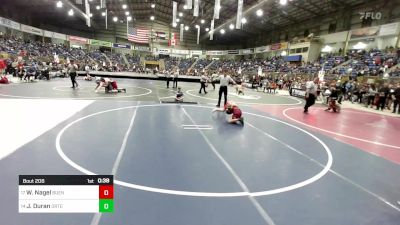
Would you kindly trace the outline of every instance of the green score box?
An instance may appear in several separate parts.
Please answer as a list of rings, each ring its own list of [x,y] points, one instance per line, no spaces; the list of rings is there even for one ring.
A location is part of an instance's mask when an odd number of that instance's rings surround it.
[[[114,211],[114,200],[112,199],[100,199],[99,202],[99,212],[102,213],[110,213]]]

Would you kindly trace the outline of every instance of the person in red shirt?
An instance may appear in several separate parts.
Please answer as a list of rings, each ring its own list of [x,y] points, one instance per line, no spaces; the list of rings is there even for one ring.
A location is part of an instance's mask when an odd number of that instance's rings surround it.
[[[243,126],[244,124],[244,118],[243,118],[241,109],[234,103],[228,101],[224,106],[224,108],[217,108],[212,111],[214,112],[216,111],[221,112],[225,112],[228,114],[232,114],[232,117],[227,121],[232,124],[237,124],[237,122],[240,122]]]
[[[0,83],[3,84],[8,84],[9,82],[6,76],[3,75],[3,72],[7,66],[6,65],[5,60],[1,59],[0,60]]]

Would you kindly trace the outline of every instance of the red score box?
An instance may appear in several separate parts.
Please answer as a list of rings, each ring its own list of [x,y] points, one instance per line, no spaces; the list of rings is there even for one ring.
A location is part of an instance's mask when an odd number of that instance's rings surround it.
[[[100,185],[99,188],[99,199],[113,199],[113,185]]]

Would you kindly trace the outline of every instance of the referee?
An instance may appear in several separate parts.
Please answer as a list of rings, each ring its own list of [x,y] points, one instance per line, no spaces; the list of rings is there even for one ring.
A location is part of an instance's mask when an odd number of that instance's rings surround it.
[[[224,74],[219,76],[220,86],[219,90],[219,94],[218,105],[217,103],[216,107],[220,107],[221,98],[222,96],[222,92],[224,95],[224,105],[226,105],[227,101],[227,94],[228,90],[227,88],[229,84],[229,82],[233,82],[231,83],[236,84],[233,79],[229,76],[228,76],[226,72]]]
[[[308,108],[315,104],[316,99],[317,95],[317,85],[319,80],[320,79],[316,78],[312,81],[310,81],[306,82],[306,93],[305,97],[306,99],[306,103],[304,107],[304,113],[308,113]]]

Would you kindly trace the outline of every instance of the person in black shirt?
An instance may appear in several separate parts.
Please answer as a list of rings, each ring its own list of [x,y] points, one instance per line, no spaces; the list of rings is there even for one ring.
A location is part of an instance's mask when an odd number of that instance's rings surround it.
[[[397,109],[397,113],[400,114],[400,84],[397,84],[397,86],[392,96],[393,96],[394,100],[393,110],[392,113],[396,113],[396,109]]]
[[[379,89],[379,98],[377,103],[377,107],[376,110],[377,110],[381,109],[383,112],[384,107],[385,109],[386,100],[389,94],[390,88],[389,90],[388,85],[386,82],[383,87]]]
[[[337,101],[339,97],[339,93],[335,86],[332,86],[330,90],[331,92],[331,93],[328,98],[328,108],[324,110],[326,111],[330,111],[331,109],[335,112],[339,112],[340,110],[340,106],[336,104],[336,99]]]

